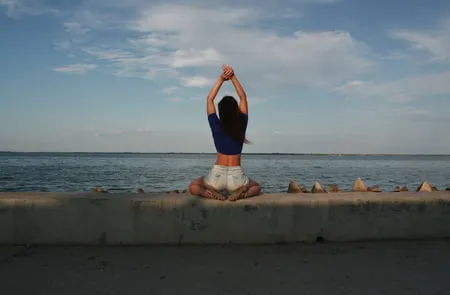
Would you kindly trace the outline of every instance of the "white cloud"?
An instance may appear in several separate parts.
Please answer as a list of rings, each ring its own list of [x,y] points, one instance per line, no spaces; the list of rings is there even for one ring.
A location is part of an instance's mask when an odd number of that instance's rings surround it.
[[[297,31],[290,35],[280,35],[273,31],[259,28],[255,25],[264,20],[265,15],[256,13],[250,9],[221,7],[205,8],[177,5],[160,5],[144,11],[135,22],[133,27],[142,32],[164,33],[167,38],[166,43],[177,50],[160,52],[158,60],[166,60],[168,66],[176,68],[193,67],[203,68],[203,73],[212,73],[211,66],[217,70],[221,63],[231,62],[238,72],[248,76],[253,76],[276,83],[289,82],[300,84],[329,85],[368,70],[372,63],[364,58],[365,45],[353,39],[348,32],[335,31],[313,32]]]
[[[414,50],[424,51],[432,55],[431,61],[437,62],[442,61],[450,62],[450,18],[442,22],[438,29],[430,31],[423,31],[401,30],[391,32],[392,37],[406,41],[412,44]]]
[[[445,73],[433,74],[426,74],[408,78],[400,79],[396,81],[390,82],[358,81],[352,81],[334,89],[334,91],[351,97],[370,98],[377,98],[400,102],[404,102],[419,99],[425,99],[435,95],[450,95],[450,72],[443,72]]]
[[[69,65],[58,67],[53,68],[53,71],[57,72],[70,73],[85,73],[91,70],[93,70],[97,68],[97,65],[93,64],[71,64],[73,65]]]
[[[76,35],[83,35],[89,31],[89,29],[76,22],[64,22],[63,24],[65,28],[65,29],[69,34]]]
[[[88,1],[84,9],[76,13],[67,21],[75,31],[85,33],[88,28],[92,36],[91,42],[76,47],[83,53],[102,60],[105,68],[115,75],[150,79],[167,78],[180,80],[181,84],[187,87],[202,87],[208,85],[219,74],[221,64],[228,63],[235,67],[236,73],[248,83],[254,82],[264,89],[282,87],[281,84],[290,84],[296,87],[304,85],[310,86],[329,87],[371,70],[374,64],[367,56],[367,48],[365,44],[354,39],[348,32],[338,31],[304,31],[294,28],[290,34],[282,33],[263,25],[266,20],[272,21],[285,18],[284,12],[264,10],[263,5],[257,7],[227,6],[220,2],[212,2],[207,5],[184,5],[177,3],[158,5],[151,5],[144,1],[132,0],[125,2]],[[111,34],[112,38],[96,40],[95,34],[100,34],[105,30],[116,30],[118,34]],[[138,14],[125,13],[137,7]],[[323,4],[334,1],[306,1]],[[290,6],[298,1],[285,1]],[[107,10],[108,14],[98,12]],[[268,95],[273,94],[263,90]]]
[[[21,14],[24,13],[26,13],[29,9],[24,5],[22,1],[18,0],[0,0],[0,5],[5,6],[7,15],[12,18],[16,17]]]
[[[170,38],[170,35],[162,33],[150,33],[150,34],[140,37],[136,39],[130,39],[128,42],[132,45],[138,47],[142,47],[143,50],[149,50],[152,52],[157,52],[157,48],[163,47],[169,45],[168,38]]]
[[[38,15],[46,13],[56,15],[60,13],[59,10],[45,7],[38,1],[33,1],[35,2],[23,0],[0,0],[0,8],[2,6],[6,7],[6,14],[11,18],[17,18],[22,15]]]
[[[181,82],[183,86],[188,87],[204,87],[208,86],[212,83],[211,79],[201,76],[192,76],[188,77],[181,77]]]
[[[178,90],[179,90],[179,87],[177,86],[171,86],[164,88],[162,91],[163,94],[168,94],[166,95],[172,94]]]
[[[206,66],[215,66],[217,67],[224,58],[221,54],[218,53],[215,49],[211,48],[207,48],[202,50],[189,49],[183,50],[185,49],[174,51],[173,58],[171,66],[174,68],[192,67],[193,66],[197,67]]]
[[[265,103],[269,100],[267,98],[259,97],[255,97],[252,96],[248,97],[248,102],[251,104],[258,104]]]

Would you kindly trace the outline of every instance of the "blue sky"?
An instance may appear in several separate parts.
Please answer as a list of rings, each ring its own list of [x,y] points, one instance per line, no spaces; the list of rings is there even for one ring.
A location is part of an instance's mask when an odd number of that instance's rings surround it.
[[[52,0],[0,0],[0,150],[27,151],[176,152],[215,152],[206,118],[205,98],[223,63],[232,64],[249,97],[250,117],[247,136],[253,144],[245,146],[244,152],[407,153],[450,153],[450,4],[448,0],[408,1],[315,0],[241,1],[197,0],[193,1],[93,0],[62,1]],[[230,84],[226,84],[218,97],[235,92]]]

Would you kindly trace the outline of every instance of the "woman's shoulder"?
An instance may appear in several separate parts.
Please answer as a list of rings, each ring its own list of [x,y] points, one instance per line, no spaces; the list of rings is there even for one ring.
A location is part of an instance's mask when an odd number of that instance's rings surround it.
[[[240,118],[245,121],[248,121],[248,115],[249,114],[245,113],[240,112]]]
[[[215,112],[208,114],[207,117],[209,121],[219,121],[219,119],[216,113],[217,112]]]

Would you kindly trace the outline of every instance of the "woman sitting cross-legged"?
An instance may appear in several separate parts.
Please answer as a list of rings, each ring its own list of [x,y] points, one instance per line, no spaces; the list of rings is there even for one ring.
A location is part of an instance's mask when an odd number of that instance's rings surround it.
[[[258,195],[261,191],[260,185],[245,174],[241,166],[241,154],[244,143],[248,143],[245,136],[248,120],[248,107],[246,94],[232,68],[224,65],[222,73],[211,90],[207,98],[207,111],[208,119],[217,153],[217,156],[215,164],[210,171],[207,176],[198,178],[191,183],[188,190],[192,194],[207,198],[219,200],[227,200],[226,196],[222,192],[224,191],[228,193],[230,202]],[[235,88],[240,100],[239,104],[233,96],[224,96],[218,104],[219,112],[219,117],[217,116],[215,107],[214,100],[223,83],[230,79]]]

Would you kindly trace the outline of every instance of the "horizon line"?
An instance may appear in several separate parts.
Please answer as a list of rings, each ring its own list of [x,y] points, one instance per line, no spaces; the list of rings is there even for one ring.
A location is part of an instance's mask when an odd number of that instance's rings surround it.
[[[450,154],[440,154],[412,153],[414,154],[406,153],[298,153],[276,152],[254,152],[252,153],[243,153],[240,155],[301,155],[310,156],[308,155],[317,156],[450,156]],[[170,154],[193,155],[214,155],[218,153],[212,152],[77,152],[75,151],[71,152],[45,151],[0,151],[0,154]]]

